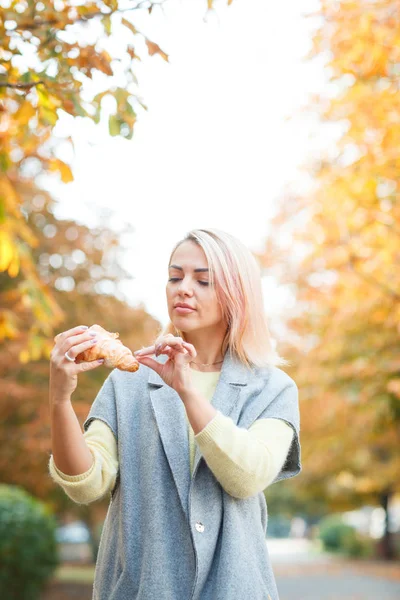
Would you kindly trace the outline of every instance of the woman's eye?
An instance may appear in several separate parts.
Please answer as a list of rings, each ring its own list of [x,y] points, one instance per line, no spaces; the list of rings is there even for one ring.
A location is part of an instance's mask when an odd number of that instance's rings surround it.
[[[198,283],[204,286],[208,286],[210,282],[198,281]],[[179,278],[171,278],[167,281],[172,282],[180,281],[179,280]]]

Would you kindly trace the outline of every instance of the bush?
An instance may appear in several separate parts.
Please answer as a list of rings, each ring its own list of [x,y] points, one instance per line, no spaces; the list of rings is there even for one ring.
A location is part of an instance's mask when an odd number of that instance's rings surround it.
[[[339,551],[343,546],[343,541],[345,537],[351,535],[353,528],[349,525],[344,523],[342,519],[339,515],[330,515],[321,519],[318,524],[319,537],[323,544],[324,549],[328,551]]]
[[[375,545],[372,539],[368,537],[361,534],[353,529],[351,533],[345,535],[342,546],[343,552],[346,556],[353,557],[370,557],[374,556],[375,552]]]
[[[278,538],[285,538],[289,536],[291,525],[291,521],[287,517],[278,515],[272,515],[268,517],[267,530],[267,536],[271,538],[273,537]]]
[[[0,484],[0,597],[9,600],[35,600],[39,598],[47,580],[59,563],[55,533],[57,525],[56,521],[45,504],[36,499],[19,487]]]
[[[373,556],[374,548],[373,540],[365,536],[361,535],[358,531],[348,524],[344,523],[340,515],[330,515],[321,519],[318,525],[319,537],[323,544],[324,549],[328,551],[342,553],[348,556],[356,557],[357,556]]]

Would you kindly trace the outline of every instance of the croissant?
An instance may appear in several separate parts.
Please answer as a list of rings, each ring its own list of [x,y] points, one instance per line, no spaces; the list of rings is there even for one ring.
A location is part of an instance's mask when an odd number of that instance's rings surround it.
[[[90,362],[104,357],[104,366],[111,368],[117,368],[121,370],[133,372],[137,371],[139,367],[139,363],[132,354],[131,350],[123,345],[121,341],[117,339],[120,333],[112,333],[107,331],[99,325],[95,324],[88,328],[88,332],[95,332],[98,341],[93,346],[77,355],[75,363]]]

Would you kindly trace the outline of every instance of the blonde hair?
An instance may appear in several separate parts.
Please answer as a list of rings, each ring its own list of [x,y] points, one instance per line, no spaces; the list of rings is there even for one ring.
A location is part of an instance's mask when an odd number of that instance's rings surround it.
[[[254,367],[283,366],[290,364],[287,360],[279,356],[273,347],[263,303],[260,268],[251,251],[236,237],[219,229],[210,228],[208,229],[195,229],[188,232],[183,239],[176,243],[170,255],[169,264],[175,251],[182,243],[190,241],[199,245],[204,251],[210,272],[210,285],[215,284],[216,295],[225,319],[228,324],[222,347],[222,355],[228,350],[250,369]],[[170,320],[166,327],[161,331],[160,335],[172,334],[181,337],[185,340],[185,333],[176,328]]]

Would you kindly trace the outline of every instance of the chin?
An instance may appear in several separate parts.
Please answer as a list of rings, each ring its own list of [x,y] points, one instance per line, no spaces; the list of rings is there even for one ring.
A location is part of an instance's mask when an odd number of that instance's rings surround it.
[[[193,324],[189,323],[188,324],[187,318],[185,321],[185,317],[181,318],[176,318],[172,319],[171,320],[172,324],[178,329],[183,332],[186,331],[190,331],[198,328],[199,327]]]

